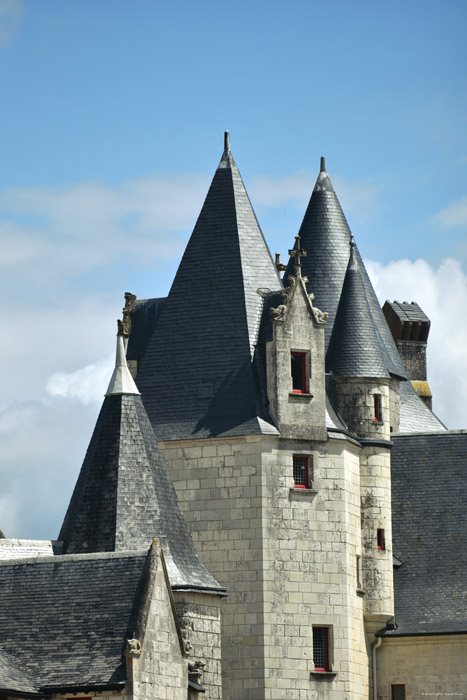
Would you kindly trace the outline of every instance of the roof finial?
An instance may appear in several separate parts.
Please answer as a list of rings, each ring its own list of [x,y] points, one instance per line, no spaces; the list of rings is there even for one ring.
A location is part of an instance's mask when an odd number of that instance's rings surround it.
[[[226,152],[230,152],[230,135],[228,130],[227,129],[224,133],[224,151]]]
[[[321,156],[320,163],[320,172],[326,172],[326,160],[324,156]]]
[[[351,247],[351,248],[355,247],[355,240],[353,234],[351,234],[349,243]]]
[[[288,251],[290,256],[295,258],[294,268],[295,272],[298,276],[301,276],[301,266],[300,257],[306,257],[307,253],[306,251],[300,248],[300,241],[301,239],[299,233],[295,237],[295,243],[294,248]]]

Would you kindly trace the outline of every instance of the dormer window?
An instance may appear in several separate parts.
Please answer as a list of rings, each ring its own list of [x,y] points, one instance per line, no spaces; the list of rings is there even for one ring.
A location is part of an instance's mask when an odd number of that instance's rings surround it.
[[[291,351],[291,364],[292,386],[293,393],[302,394],[308,392],[307,381],[307,369],[306,364],[307,353],[303,352]]]
[[[375,394],[373,395],[374,403],[374,422],[382,423],[382,413],[381,398],[381,394]]]

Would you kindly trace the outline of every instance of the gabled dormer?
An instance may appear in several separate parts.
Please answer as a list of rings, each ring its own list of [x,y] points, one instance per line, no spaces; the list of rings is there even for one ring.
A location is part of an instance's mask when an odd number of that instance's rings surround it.
[[[267,384],[271,413],[275,419],[282,436],[287,437],[326,440],[325,418],[324,329],[328,314],[313,306],[314,295],[309,293],[306,286],[307,278],[302,276],[300,259],[307,254],[300,246],[300,236],[296,235],[295,247],[288,252],[295,259],[294,274],[289,275],[288,280],[289,287],[275,298],[281,302],[276,307],[272,303],[269,309],[270,321],[272,325],[272,339],[266,344],[267,368]]]

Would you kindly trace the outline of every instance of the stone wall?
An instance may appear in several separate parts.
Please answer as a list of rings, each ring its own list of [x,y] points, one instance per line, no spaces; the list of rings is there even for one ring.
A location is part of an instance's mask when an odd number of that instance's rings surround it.
[[[222,697],[221,639],[221,600],[218,596],[192,592],[180,591],[174,591],[175,606],[187,654],[188,662],[201,662],[203,666],[200,682],[206,691],[203,695],[204,700],[217,700]]]
[[[368,656],[363,618],[363,599],[357,589],[356,557],[361,554],[359,447],[346,440],[338,438],[321,443],[262,436],[160,443],[183,510],[203,562],[230,594],[222,603],[222,660],[224,675],[223,700],[303,700],[315,697],[337,700],[368,697]],[[332,672],[328,675],[313,675],[313,625],[328,626],[332,640]],[[314,468],[313,491],[294,489],[292,456],[297,453],[312,455]]]
[[[382,646],[377,650],[378,688],[378,700],[391,700],[391,684],[406,684],[406,700],[413,700],[449,697],[465,698],[467,694],[467,635],[454,635],[444,636],[440,635],[431,637],[407,637],[384,640]]]

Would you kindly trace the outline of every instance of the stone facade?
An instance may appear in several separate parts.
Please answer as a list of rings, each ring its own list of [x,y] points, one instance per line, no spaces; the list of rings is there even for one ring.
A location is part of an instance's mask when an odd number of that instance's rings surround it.
[[[391,685],[406,684],[407,691],[406,700],[435,697],[464,697],[467,690],[467,639],[465,635],[453,635],[440,636],[406,637],[383,641],[382,646],[376,651],[378,662],[378,700],[391,700]]]
[[[308,698],[311,691],[337,699],[350,689],[355,697],[368,697],[368,657],[363,618],[364,599],[357,589],[356,557],[363,555],[361,533],[359,447],[341,438],[320,443],[271,437],[231,438],[161,444],[182,507],[203,560],[219,581],[228,587],[230,593],[222,608],[224,687],[223,700],[252,699]],[[328,627],[332,641],[332,674],[313,675],[313,625]],[[294,489],[292,455],[301,453],[313,457],[313,491]]]

